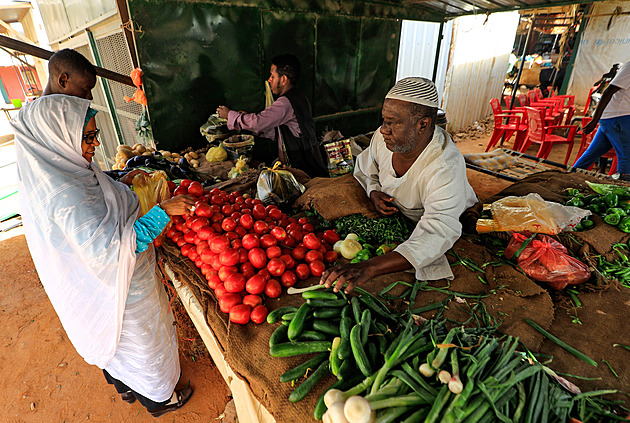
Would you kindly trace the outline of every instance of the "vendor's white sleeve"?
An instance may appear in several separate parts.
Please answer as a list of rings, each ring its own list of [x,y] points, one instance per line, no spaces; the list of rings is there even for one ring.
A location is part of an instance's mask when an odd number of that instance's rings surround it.
[[[355,179],[359,182],[364,189],[368,198],[373,190],[381,191],[381,186],[379,182],[379,169],[376,157],[375,139],[379,133],[380,127],[375,133],[370,143],[370,146],[357,156],[355,165],[354,174]]]

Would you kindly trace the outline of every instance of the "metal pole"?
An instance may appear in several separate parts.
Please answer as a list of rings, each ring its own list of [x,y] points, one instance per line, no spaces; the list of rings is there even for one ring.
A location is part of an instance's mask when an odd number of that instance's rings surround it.
[[[435,84],[439,63],[441,46],[443,35],[444,22],[441,22],[440,25],[439,30],[439,34],[437,42],[436,51],[432,80]]]
[[[535,13],[532,17],[531,23],[526,38],[519,68],[513,87],[512,98],[508,109],[512,110],[514,107],[516,95],[520,81],[521,74],[524,67],[525,59],[526,52],[529,40],[533,31],[535,18]]]

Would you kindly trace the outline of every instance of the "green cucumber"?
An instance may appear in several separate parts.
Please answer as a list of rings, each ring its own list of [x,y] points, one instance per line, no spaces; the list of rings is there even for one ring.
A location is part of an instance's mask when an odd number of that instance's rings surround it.
[[[328,360],[323,361],[317,369],[301,384],[291,393],[289,397],[289,401],[293,403],[297,402],[303,399],[322,378],[328,373],[329,369],[329,365]]]
[[[353,314],[356,324],[360,324],[361,314],[361,310],[360,305],[359,298],[355,296],[356,297],[352,297],[351,302],[352,310]]]
[[[341,314],[341,318],[346,317],[352,317],[352,308],[350,304],[347,304],[342,310]]]
[[[298,308],[294,306],[285,306],[287,307],[282,307],[275,310],[274,310],[268,314],[267,319],[267,323],[268,323],[272,324],[277,322],[281,319],[283,315],[291,312],[295,312],[299,309]]]
[[[320,319],[315,319],[311,322],[313,330],[317,331],[332,335],[335,337],[340,335],[339,323],[332,321]]]
[[[339,298],[336,294],[332,292],[318,291],[307,291],[302,293],[302,297],[306,300],[310,299],[327,300],[338,300]]]
[[[371,320],[371,313],[369,309],[364,309],[361,318],[361,341],[364,346],[367,343],[370,326]]]
[[[282,316],[282,320],[286,320],[291,321],[295,316],[297,312],[289,312],[291,313],[287,313]]]
[[[323,352],[310,359],[303,363],[289,370],[280,376],[280,381],[284,383],[299,379],[305,376],[305,375],[310,368],[312,370],[317,368],[321,363],[325,361],[329,353]]]
[[[289,340],[293,341],[297,339],[300,335],[303,330],[305,321],[311,309],[309,305],[305,303],[300,307],[296,313],[289,326],[288,332],[288,336]]]
[[[311,299],[307,299],[307,302],[310,306],[315,307],[323,308],[338,307],[342,307],[346,305],[347,301],[343,299],[329,300]]]
[[[337,354],[339,346],[341,342],[341,337],[334,337],[330,354],[329,362],[330,366],[330,370],[333,375],[337,376],[339,368],[342,362],[340,358],[339,359]]]
[[[352,328],[350,336],[350,342],[352,351],[356,362],[359,369],[364,376],[370,376],[372,373],[372,368],[366,354],[361,341],[361,326],[358,324]]]
[[[368,342],[366,346],[367,346],[367,352],[366,354],[370,363],[373,369],[374,368],[380,368],[380,366],[381,362],[379,358],[383,356],[379,354],[378,348],[374,342]]]
[[[327,334],[321,332],[308,330],[303,330],[301,334],[298,339],[298,341],[324,341],[329,340],[330,336]]]
[[[339,308],[320,308],[322,309],[318,309],[314,310],[313,315],[316,318],[325,319],[332,318],[336,318],[340,317],[340,312]]]
[[[270,337],[269,342],[269,346],[271,347],[276,344],[283,343],[288,341],[287,333],[288,329],[288,326],[280,325],[272,334]]]
[[[273,345],[270,349],[270,357],[286,357],[299,355],[312,353],[325,352],[330,350],[332,346],[332,341],[312,341],[308,342],[290,342]]]
[[[362,373],[357,370],[357,366],[355,361],[353,357],[349,356],[348,358],[343,360],[339,368],[337,376],[338,380],[346,380],[352,378],[357,375],[362,375]]]
[[[379,304],[371,297],[367,295],[361,295],[359,298],[361,302],[373,312],[381,318],[389,321],[396,322],[396,318],[392,317],[388,310],[383,307]]]
[[[349,317],[342,317],[339,325],[341,341],[338,351],[338,357],[343,360],[347,359],[352,354],[351,350],[349,338],[350,334],[353,324],[353,320]]]

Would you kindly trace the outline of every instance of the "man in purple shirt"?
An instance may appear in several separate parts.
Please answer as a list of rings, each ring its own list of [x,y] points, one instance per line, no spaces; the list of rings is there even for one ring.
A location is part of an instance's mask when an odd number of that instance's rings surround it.
[[[271,139],[277,146],[278,158],[283,164],[303,170],[311,177],[328,177],[328,172],[316,138],[310,103],[304,94],[295,87],[300,75],[301,66],[297,58],[290,54],[273,57],[268,81],[272,92],[277,98],[274,103],[259,113],[247,113],[234,111],[225,106],[218,106],[217,111],[219,116],[228,120],[228,129],[233,130],[246,130],[251,131],[262,137]]]

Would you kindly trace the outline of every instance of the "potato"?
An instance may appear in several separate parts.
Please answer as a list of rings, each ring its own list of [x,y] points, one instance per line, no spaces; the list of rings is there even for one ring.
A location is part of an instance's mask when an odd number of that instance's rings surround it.
[[[133,148],[127,145],[120,145],[117,147],[117,151],[121,151],[123,150],[130,151],[131,153],[132,149]]]
[[[194,168],[198,168],[199,166],[199,164],[198,163],[194,163],[190,165]]]
[[[152,152],[146,151],[145,152],[141,154],[144,156],[152,156],[153,154]]]
[[[199,165],[199,161],[194,159],[190,159],[192,160],[189,160],[189,163],[194,167],[200,166]]]
[[[196,152],[192,151],[194,152],[190,152],[189,154],[192,159],[198,159],[199,155]]]
[[[177,159],[181,158],[181,155],[178,153],[171,153],[171,155],[173,158],[177,158]]]
[[[134,146],[133,150],[135,150],[138,154],[139,155],[147,151],[145,146],[144,145],[140,145],[136,144],[136,146]]]
[[[184,158],[188,161],[190,162],[192,160],[192,156],[191,158],[190,153],[186,153],[185,155],[184,153]]]

